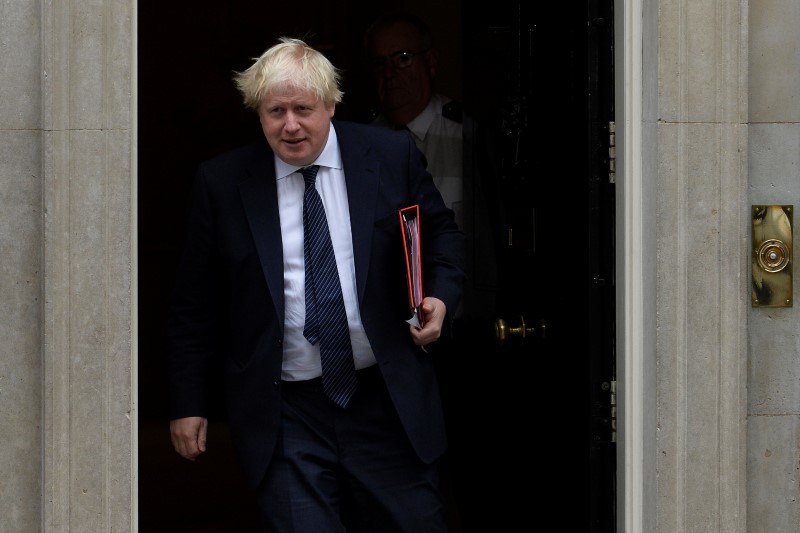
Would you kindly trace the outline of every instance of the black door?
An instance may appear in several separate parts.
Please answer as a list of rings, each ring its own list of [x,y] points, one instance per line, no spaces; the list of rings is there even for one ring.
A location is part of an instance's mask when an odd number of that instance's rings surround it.
[[[609,150],[613,131],[613,21],[611,0],[568,2],[524,2],[503,0],[464,9],[464,57],[465,149],[468,184],[466,230],[471,237],[469,285],[457,335],[463,347],[446,366],[445,383],[454,436],[449,461],[453,490],[463,531],[516,531],[524,523],[533,527],[556,509],[568,510],[554,519],[559,531],[615,531],[614,356],[614,184]]]
[[[616,449],[613,429],[614,377],[614,188],[609,150],[613,117],[613,0],[550,2],[502,0],[471,6],[450,0],[440,3],[410,2],[442,13],[461,13],[466,192],[464,210],[469,246],[469,282],[454,334],[460,349],[442,361],[442,381],[452,438],[443,474],[454,532],[546,530],[608,532],[615,531]],[[360,32],[373,17],[392,2],[311,3],[307,13],[297,14],[295,6],[268,2],[177,1],[166,3],[139,2],[139,301],[140,305],[139,374],[139,519],[141,532],[255,531],[257,520],[254,504],[236,464],[221,412],[213,422],[211,452],[194,464],[177,457],[168,441],[164,371],[164,312],[182,234],[183,208],[197,162],[261,134],[257,122],[242,106],[230,80],[232,70],[244,68],[276,36],[318,26],[312,42],[327,42],[334,63],[345,68],[346,105],[336,111],[340,118],[358,118],[363,84],[353,58],[359,54]]]

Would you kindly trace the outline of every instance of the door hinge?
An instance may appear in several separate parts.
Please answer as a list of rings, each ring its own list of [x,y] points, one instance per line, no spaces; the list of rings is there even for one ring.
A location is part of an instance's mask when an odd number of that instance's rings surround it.
[[[609,166],[609,183],[613,184],[615,183],[616,165],[616,156],[615,133],[615,122],[610,120],[609,125],[609,142],[608,146]]]
[[[617,413],[616,394],[616,381],[612,380],[600,383],[599,395],[596,399],[594,417],[594,440],[596,444],[609,443],[616,443],[617,423],[616,417]]]
[[[617,424],[616,425],[617,419],[616,386],[616,380],[609,381],[610,389],[610,395],[609,399],[610,407],[610,431],[611,435],[610,442],[616,442]]]

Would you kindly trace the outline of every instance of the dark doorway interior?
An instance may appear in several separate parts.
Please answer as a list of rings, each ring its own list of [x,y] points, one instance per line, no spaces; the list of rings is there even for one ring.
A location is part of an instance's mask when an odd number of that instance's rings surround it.
[[[555,520],[560,531],[614,532],[615,446],[610,428],[614,367],[613,184],[608,182],[608,126],[613,117],[611,0],[547,3],[505,0],[468,8],[456,0],[441,2],[369,2],[362,0],[293,4],[249,1],[223,2],[177,0],[165,3],[139,2],[138,173],[139,219],[139,520],[141,533],[257,531],[255,506],[237,465],[221,410],[211,418],[210,451],[193,464],[182,459],[171,448],[168,432],[164,334],[167,300],[182,239],[185,203],[197,162],[262,135],[256,117],[243,107],[231,79],[232,71],[243,69],[280,35],[298,36],[324,51],[344,73],[344,103],[337,107],[337,118],[364,121],[373,106],[361,54],[361,37],[370,20],[391,7],[404,7],[426,17],[437,32],[442,55],[439,90],[464,102],[467,183],[465,231],[470,239],[470,278],[460,341],[466,350],[456,359],[444,361],[442,375],[452,427],[452,449],[444,465],[453,532],[535,530]],[[505,342],[498,342],[498,323],[509,327]],[[530,331],[524,339],[516,332],[523,319]]]

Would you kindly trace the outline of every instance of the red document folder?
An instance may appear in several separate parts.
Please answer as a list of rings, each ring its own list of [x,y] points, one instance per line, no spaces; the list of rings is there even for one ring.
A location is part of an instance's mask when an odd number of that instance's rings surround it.
[[[419,206],[414,205],[399,210],[399,215],[405,253],[405,257],[409,300],[412,316],[407,322],[420,328],[424,326],[424,316],[422,310],[423,291],[421,245]]]

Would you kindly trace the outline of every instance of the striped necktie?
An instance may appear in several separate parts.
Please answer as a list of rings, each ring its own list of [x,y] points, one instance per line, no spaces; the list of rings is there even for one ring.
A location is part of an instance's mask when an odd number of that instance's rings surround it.
[[[324,392],[335,402],[343,407],[347,406],[357,386],[357,382],[348,325],[337,267],[323,203],[315,187],[316,176],[319,166],[315,165],[298,170],[304,176],[305,186],[303,206],[306,318],[303,335],[312,344],[319,342]]]

